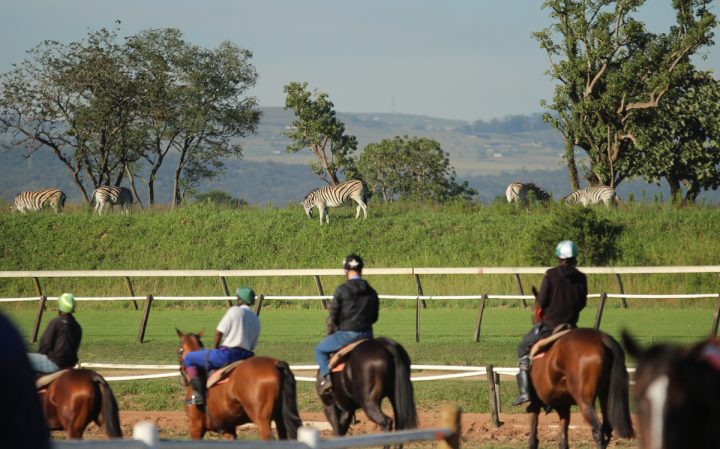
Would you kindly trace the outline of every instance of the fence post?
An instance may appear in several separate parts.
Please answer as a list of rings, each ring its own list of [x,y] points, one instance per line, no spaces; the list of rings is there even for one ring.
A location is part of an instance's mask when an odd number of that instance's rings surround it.
[[[153,299],[153,294],[147,295],[139,330],[138,339],[139,343],[143,343],[148,320],[151,306]]]
[[[264,298],[264,294],[260,294],[258,298],[258,299],[255,312],[258,317],[259,317],[263,304]]]
[[[144,443],[148,449],[154,449],[158,447],[159,438],[158,429],[155,423],[151,421],[143,421],[136,423],[133,427],[133,439],[138,440]]]
[[[316,275],[314,276],[319,295],[324,297],[324,291],[323,287],[321,283],[320,276]],[[325,311],[328,307],[327,300],[323,298],[321,301],[322,306]]]
[[[32,336],[32,342],[37,342],[37,339],[41,322],[47,299],[46,295],[41,295],[39,304],[37,309],[36,318],[33,329]]]
[[[493,365],[488,365],[486,369],[487,378],[488,382],[488,394],[490,406],[492,422],[494,427],[496,428],[500,427],[498,404],[497,394],[495,387],[495,374]]]
[[[516,282],[518,288],[519,294],[524,296],[524,291],[520,276],[517,272],[514,275]],[[524,308],[526,308],[527,304],[525,298],[522,298],[521,300]]]
[[[35,290],[38,296],[41,297],[43,296],[43,293],[40,285],[39,280],[37,277],[33,277],[32,279],[34,284]],[[43,308],[46,310],[45,304],[43,304]]]
[[[419,297],[420,296],[416,297],[416,301],[415,320],[416,334],[415,338],[416,342],[420,342],[420,301]]]
[[[714,317],[713,321],[713,325],[711,331],[710,337],[713,338],[718,336],[718,330],[720,323],[720,293],[718,296],[718,302],[716,311]]]
[[[225,296],[231,296],[224,276],[220,276],[220,280]],[[233,304],[231,300],[227,300],[226,302],[227,304],[227,308],[232,307]]]
[[[602,318],[604,308],[607,297],[607,293],[602,293],[600,297],[600,300],[598,304],[598,308],[596,314],[594,326],[594,329],[599,329]]]
[[[134,297],[135,295],[133,287],[129,277],[125,276],[124,278],[126,286],[131,297]],[[134,310],[138,310],[138,306],[136,301],[137,300],[133,299],[131,300],[133,307]]]
[[[459,406],[452,404],[444,404],[440,413],[440,423],[441,427],[449,429],[452,433],[451,435],[439,441],[437,447],[439,449],[460,449],[461,419],[461,410]]]
[[[424,296],[424,295],[419,275],[415,273],[415,279],[417,290],[418,297],[419,296]],[[427,305],[425,300],[423,298],[422,303],[423,308],[427,308]]]
[[[494,379],[497,408],[499,414],[502,412],[501,398],[500,385],[500,374],[496,372],[494,374]]]
[[[318,449],[320,445],[320,435],[319,431],[307,425],[302,425],[304,426],[299,427],[297,433],[297,441],[305,444],[311,449]]]
[[[482,296],[479,307],[476,325],[473,337],[475,342],[479,341],[481,326],[485,305],[486,300],[488,296],[486,292]]]
[[[615,276],[616,283],[620,294],[624,295],[624,287],[621,279],[620,274],[616,273]],[[626,298],[622,297],[621,300],[622,305],[623,309],[628,307]]]

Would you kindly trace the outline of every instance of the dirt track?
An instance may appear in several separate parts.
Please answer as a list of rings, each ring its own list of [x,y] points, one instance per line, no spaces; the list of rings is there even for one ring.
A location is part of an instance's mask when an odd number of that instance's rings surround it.
[[[493,428],[490,416],[486,414],[473,414],[469,413],[462,416],[462,445],[471,448],[486,444],[526,447],[528,432],[528,417],[522,414],[501,414],[500,419],[503,424],[497,429]],[[121,421],[125,437],[132,436],[132,428],[135,423],[146,420],[154,421],[159,425],[161,438],[172,439],[187,439],[187,423],[184,412],[174,411],[165,412],[155,411],[121,411]],[[559,423],[555,413],[540,416],[540,441],[555,447],[559,433]],[[569,434],[571,442],[588,444],[592,443],[590,429],[579,414],[573,414]],[[321,413],[301,413],[304,422],[322,430],[323,437],[332,437],[328,424]],[[351,434],[373,433],[378,431],[376,425],[368,420],[360,411],[357,416],[357,423],[351,427]],[[434,427],[439,425],[439,415],[432,413],[420,413],[420,427]],[[254,439],[256,434],[253,426],[242,426],[239,430],[239,437],[245,439]],[[91,439],[102,438],[100,430],[93,424],[88,429],[85,437]],[[635,447],[635,441],[622,440],[611,442],[611,447]],[[211,439],[216,439],[218,435],[212,435]]]

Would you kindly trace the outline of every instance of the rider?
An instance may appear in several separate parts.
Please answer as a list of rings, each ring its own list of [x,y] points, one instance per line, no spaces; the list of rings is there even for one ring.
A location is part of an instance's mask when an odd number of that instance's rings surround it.
[[[229,308],[217,326],[214,341],[214,349],[203,349],[187,353],[184,358],[184,364],[194,393],[187,403],[202,406],[205,402],[207,371],[217,369],[234,362],[254,356],[253,350],[256,345],[260,331],[260,322],[257,316],[249,306],[253,305],[255,301],[255,293],[251,288],[241,287],[236,290],[237,304]]]
[[[512,405],[518,405],[530,401],[529,386],[529,371],[531,363],[529,353],[532,346],[539,340],[551,334],[557,325],[566,324],[576,327],[580,312],[586,305],[588,289],[586,275],[576,269],[576,259],[578,251],[575,243],[569,240],[563,240],[556,247],[556,255],[559,260],[559,266],[548,270],[543,279],[537,302],[540,308],[541,319],[522,340],[518,348],[518,363],[520,370],[517,376],[519,395]]]
[[[375,290],[361,276],[364,263],[359,256],[352,254],[344,258],[343,265],[347,280],[344,284],[338,287],[334,294],[330,309],[329,324],[332,329],[330,334],[316,346],[315,352],[321,378],[320,389],[320,395],[328,394],[332,388],[329,365],[328,367],[330,354],[355,341],[364,338],[373,338],[373,332],[372,325],[378,320],[379,299]]]
[[[64,292],[58,299],[58,316],[50,322],[42,335],[37,353],[29,353],[28,357],[35,372],[46,374],[74,367],[78,361],[78,350],[82,336],[82,329],[74,317],[75,301],[73,294]]]

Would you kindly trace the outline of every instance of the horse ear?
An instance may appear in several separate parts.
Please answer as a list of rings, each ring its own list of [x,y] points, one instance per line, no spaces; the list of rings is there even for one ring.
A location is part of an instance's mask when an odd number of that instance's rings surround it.
[[[175,327],[176,333],[178,337],[182,338],[184,335],[184,333],[180,331],[177,327]]]
[[[642,351],[640,347],[634,338],[626,330],[622,330],[622,337],[623,345],[627,353],[636,359],[641,355]]]
[[[204,335],[204,329],[201,329],[196,335],[199,337],[203,337]]]
[[[539,293],[536,287],[533,285],[531,288],[531,290],[533,294],[536,298],[539,296]]]

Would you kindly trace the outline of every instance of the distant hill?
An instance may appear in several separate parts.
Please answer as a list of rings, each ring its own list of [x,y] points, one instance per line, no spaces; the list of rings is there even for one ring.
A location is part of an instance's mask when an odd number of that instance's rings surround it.
[[[544,123],[540,114],[508,117],[487,122],[479,121],[473,122],[400,114],[338,113],[339,118],[346,124],[347,132],[358,137],[360,150],[369,143],[404,135],[432,138],[440,142],[449,155],[460,180],[468,180],[470,186],[479,191],[478,199],[487,202],[504,195],[505,187],[514,180],[538,182],[558,198],[570,192],[566,172],[561,166],[563,142],[558,133]],[[308,165],[313,157],[306,151],[290,155],[284,150],[290,141],[282,134],[293,121],[293,114],[280,108],[264,108],[258,134],[238,141],[243,146],[244,159],[226,159],[226,172],[219,179],[204,183],[200,190],[220,189],[254,204],[283,205],[300,201],[308,191],[323,184],[311,171]],[[68,195],[68,202],[80,202],[80,196],[70,179],[67,169],[48,151],[38,151],[29,159],[24,158],[21,150],[0,151],[0,198],[9,201],[20,191],[51,186],[61,187]],[[175,156],[170,154],[156,181],[156,197],[159,204],[170,202]],[[659,192],[668,197],[667,189],[635,181],[622,184],[619,190],[624,199],[631,190],[638,200],[644,195],[649,201]],[[136,182],[143,202],[147,195],[139,178]],[[717,202],[717,195],[706,195],[700,197]]]

